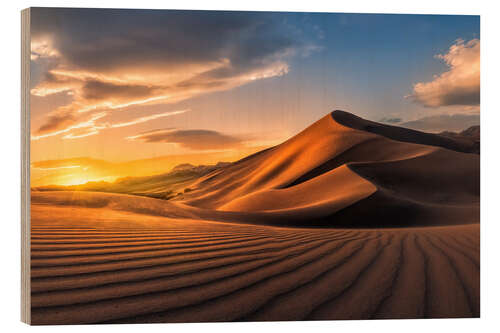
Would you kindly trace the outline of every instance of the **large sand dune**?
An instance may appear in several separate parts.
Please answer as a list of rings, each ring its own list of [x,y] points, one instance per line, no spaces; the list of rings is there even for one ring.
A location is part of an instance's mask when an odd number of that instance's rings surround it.
[[[328,115],[286,142],[209,173],[189,185],[191,191],[175,201],[170,201],[120,194],[84,192],[32,192],[31,272],[32,276],[32,324],[52,324],[120,322],[182,322],[207,321],[409,318],[479,317],[479,155],[468,149],[467,142],[435,135],[380,125],[339,111]]]
[[[382,125],[378,128],[373,123],[341,111],[335,111],[284,143],[203,177],[189,188],[195,189],[181,200],[191,206],[234,212],[260,212],[277,218],[270,224],[283,224],[305,226],[338,226],[355,227],[368,226],[381,227],[385,226],[434,225],[475,223],[479,222],[479,154],[463,152],[462,142],[442,136]],[[344,211],[355,205],[354,215]]]

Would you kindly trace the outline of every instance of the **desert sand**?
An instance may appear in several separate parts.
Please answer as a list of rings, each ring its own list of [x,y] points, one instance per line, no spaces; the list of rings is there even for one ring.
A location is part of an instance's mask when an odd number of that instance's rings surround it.
[[[295,320],[479,317],[479,156],[476,143],[465,139],[425,133],[370,122],[345,112],[335,110],[286,142],[209,173],[185,185],[191,190],[170,201],[124,194],[68,191],[32,192],[31,280],[33,324]]]

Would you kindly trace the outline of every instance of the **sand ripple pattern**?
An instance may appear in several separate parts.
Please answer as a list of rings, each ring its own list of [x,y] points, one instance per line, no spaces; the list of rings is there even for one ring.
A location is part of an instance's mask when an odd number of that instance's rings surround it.
[[[399,318],[479,317],[479,225],[453,226],[432,228],[363,230],[334,230],[260,227],[241,225],[197,223],[171,222],[168,227],[128,229],[50,226],[34,226],[32,232],[32,320],[34,324],[65,324],[119,322],[183,322],[352,319]]]

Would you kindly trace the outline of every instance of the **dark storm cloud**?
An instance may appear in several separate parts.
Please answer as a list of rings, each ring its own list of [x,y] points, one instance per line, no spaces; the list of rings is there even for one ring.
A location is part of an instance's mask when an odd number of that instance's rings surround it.
[[[33,38],[44,36],[51,36],[54,43],[53,47],[59,51],[68,62],[80,68],[98,71],[107,71],[115,68],[136,66],[138,61],[144,64],[171,65],[179,65],[198,62],[217,61],[223,58],[229,58],[234,65],[234,69],[258,64],[267,58],[301,43],[295,36],[282,32],[283,25],[267,13],[195,11],[148,11],[101,9],[66,9],[34,8],[32,24]]]

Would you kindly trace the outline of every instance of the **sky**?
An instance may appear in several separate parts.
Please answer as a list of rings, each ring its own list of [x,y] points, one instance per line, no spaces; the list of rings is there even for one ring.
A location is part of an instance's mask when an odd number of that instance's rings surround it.
[[[242,12],[88,9],[32,8],[31,17],[31,139],[32,185],[80,183],[95,180],[112,180],[125,175],[144,175],[164,172],[180,163],[205,164],[234,160],[284,141],[335,109],[341,109],[371,120],[415,128],[426,131],[461,130],[479,123],[480,33],[480,16]]]

